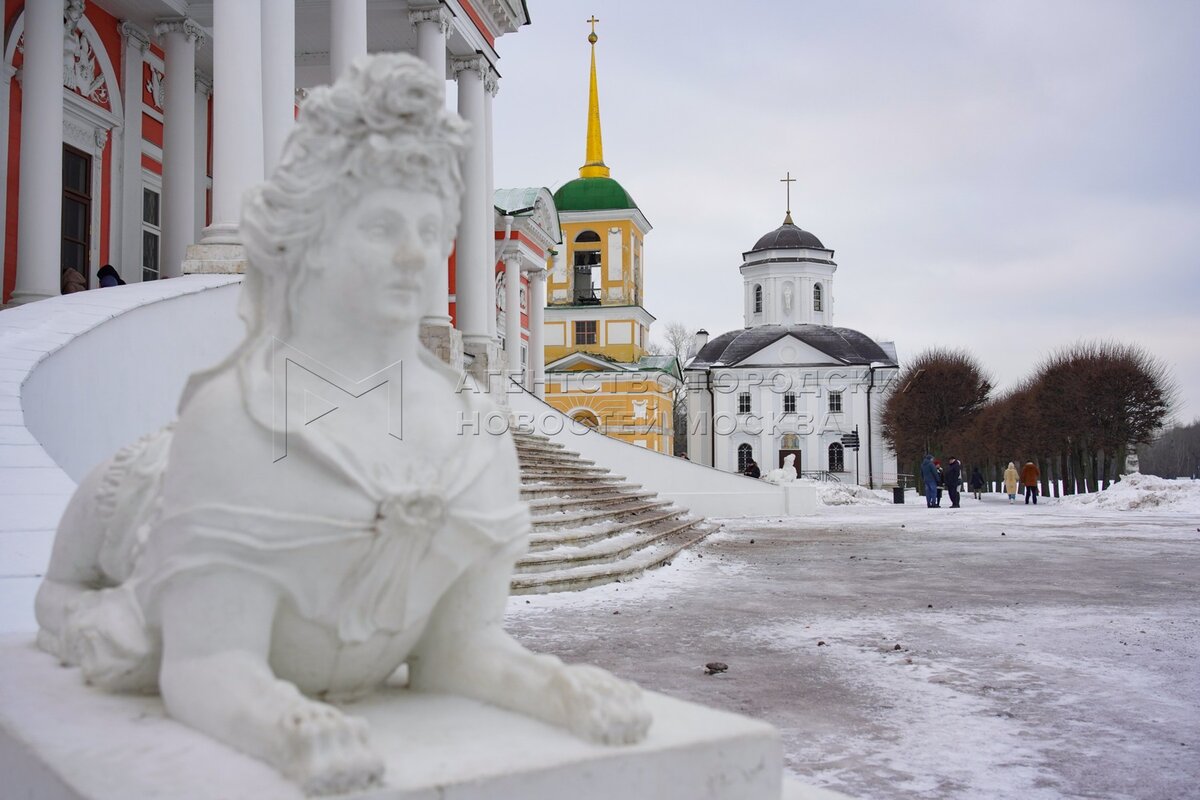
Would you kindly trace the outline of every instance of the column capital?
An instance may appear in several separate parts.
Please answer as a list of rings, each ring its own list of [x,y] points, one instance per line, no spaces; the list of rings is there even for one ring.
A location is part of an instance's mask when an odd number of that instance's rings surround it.
[[[443,5],[430,8],[411,8],[408,15],[410,23],[414,28],[423,23],[435,23],[439,28],[444,36],[448,36],[451,26],[452,15]]]
[[[493,98],[498,94],[499,86],[499,74],[493,69],[489,67],[486,71],[483,76],[485,91]]]
[[[119,30],[125,45],[135,47],[144,54],[149,48],[150,44],[150,34],[134,23],[128,20],[123,20],[119,26]]]
[[[471,71],[476,72],[482,81],[486,78],[486,73],[490,71],[486,58],[480,54],[464,57],[456,57],[451,60],[451,66],[456,80],[461,73]]]
[[[195,21],[186,17],[155,20],[154,35],[159,36],[171,33],[181,34],[191,42],[201,45],[208,39],[204,29]]]
[[[211,95],[213,91],[213,82],[212,78],[197,71],[195,74],[195,88],[197,93],[207,95]]]
[[[547,269],[541,265],[534,265],[524,271],[529,280],[544,281],[547,276]]]

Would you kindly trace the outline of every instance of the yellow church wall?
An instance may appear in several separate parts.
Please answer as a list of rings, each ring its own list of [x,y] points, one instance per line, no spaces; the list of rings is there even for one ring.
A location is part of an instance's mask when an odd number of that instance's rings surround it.
[[[636,253],[640,264],[642,244],[641,237],[634,223],[630,220],[583,221],[571,222],[562,220],[561,225],[565,250],[565,268],[562,280],[555,280],[551,262],[549,266],[548,295],[553,298],[553,289],[566,290],[569,298],[572,287],[574,258],[576,250],[600,250],[600,288],[602,292],[602,305],[635,305],[635,299],[640,300],[640,287],[635,291],[634,261],[633,254]],[[608,231],[614,228],[620,229],[621,249],[621,269],[619,278],[612,280],[609,276],[610,254],[608,244]],[[582,231],[594,231],[600,238],[600,242],[576,244],[575,240]],[[609,290],[613,288],[620,288],[621,298],[610,298]],[[570,305],[570,302],[556,305]]]
[[[609,436],[634,444],[644,441],[647,448],[662,453],[673,454],[673,407],[670,393],[661,390],[653,375],[606,377],[604,373],[594,373],[558,380],[554,374],[547,375],[545,399],[553,407],[573,418],[589,411],[599,423],[599,430]]]

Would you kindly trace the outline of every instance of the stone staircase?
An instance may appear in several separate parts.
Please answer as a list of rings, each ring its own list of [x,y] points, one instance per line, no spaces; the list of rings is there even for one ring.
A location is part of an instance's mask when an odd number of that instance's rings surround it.
[[[514,431],[522,478],[521,497],[529,503],[533,517],[530,552],[518,562],[512,582],[512,594],[529,594],[582,589],[629,578],[668,563],[678,552],[720,529],[627,481],[545,437],[528,432]]]

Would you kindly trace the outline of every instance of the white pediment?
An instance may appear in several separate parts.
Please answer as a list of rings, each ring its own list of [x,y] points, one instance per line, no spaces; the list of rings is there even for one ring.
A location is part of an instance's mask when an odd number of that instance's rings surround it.
[[[790,335],[786,335],[739,362],[736,366],[799,365],[841,365],[843,362],[817,349]]]

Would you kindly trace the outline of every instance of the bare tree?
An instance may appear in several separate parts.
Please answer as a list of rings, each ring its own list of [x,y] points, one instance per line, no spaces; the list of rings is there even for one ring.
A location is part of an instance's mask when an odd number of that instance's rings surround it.
[[[660,330],[662,341],[652,340],[647,348],[650,353],[657,355],[670,355],[675,357],[681,370],[687,359],[693,336],[688,325],[678,321],[670,321],[662,324]],[[685,388],[682,384],[675,389],[672,399],[674,427],[675,449],[676,454],[686,454],[687,440],[687,416]]]

